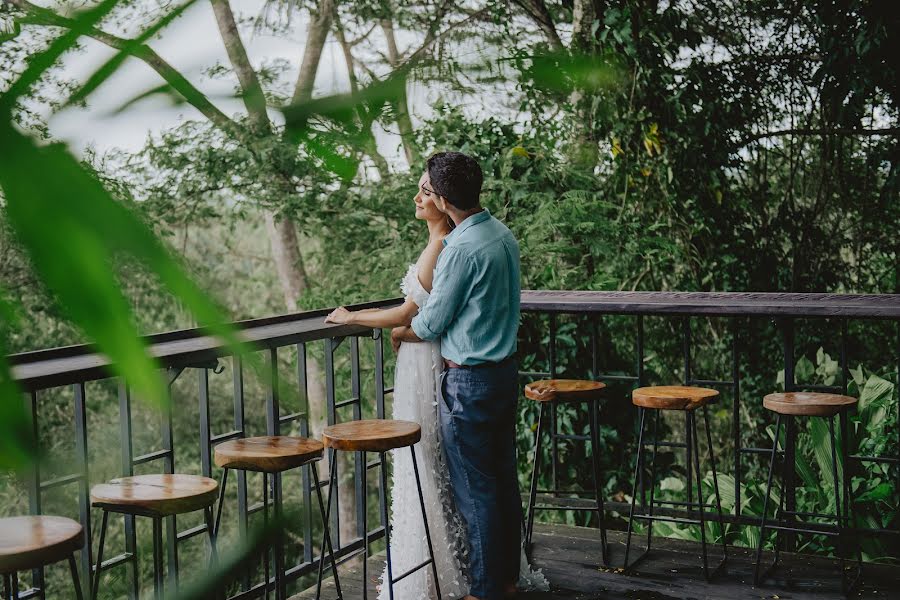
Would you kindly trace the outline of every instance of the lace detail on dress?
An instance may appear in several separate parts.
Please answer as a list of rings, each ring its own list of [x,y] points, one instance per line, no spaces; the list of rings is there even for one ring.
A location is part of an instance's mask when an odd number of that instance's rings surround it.
[[[455,505],[443,448],[439,418],[439,376],[443,368],[439,342],[403,343],[397,355],[393,404],[393,418],[418,422],[422,428],[422,438],[415,448],[426,510],[442,595],[442,599],[437,599],[433,584],[430,565],[403,579],[394,586],[394,600],[438,600],[456,599],[469,594],[469,580],[467,574],[469,543],[465,524]],[[395,577],[422,562],[427,557],[427,546],[410,452],[405,448],[392,451],[393,470],[391,496],[391,540],[392,570]],[[430,297],[419,282],[417,265],[411,265],[401,283],[402,293],[422,308]],[[523,590],[548,590],[549,586],[541,572],[532,570],[522,551],[519,586]],[[386,569],[382,574],[379,600],[389,600]]]

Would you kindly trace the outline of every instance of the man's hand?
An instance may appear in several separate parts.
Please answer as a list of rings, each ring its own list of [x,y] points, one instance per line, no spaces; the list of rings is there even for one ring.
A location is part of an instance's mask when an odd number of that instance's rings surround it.
[[[402,342],[420,342],[422,341],[409,326],[403,326],[392,329],[391,334],[391,344],[395,353],[399,351],[400,346]]]
[[[352,313],[343,307],[339,307],[331,312],[325,319],[325,323],[346,324],[351,322],[352,318]]]

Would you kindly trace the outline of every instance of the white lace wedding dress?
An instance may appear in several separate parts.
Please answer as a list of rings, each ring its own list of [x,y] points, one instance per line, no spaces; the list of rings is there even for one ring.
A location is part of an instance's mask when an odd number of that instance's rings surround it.
[[[466,595],[469,589],[466,572],[468,541],[465,524],[455,508],[446,464],[441,444],[438,411],[438,380],[443,367],[439,342],[403,343],[397,356],[393,402],[393,418],[418,422],[422,428],[422,439],[415,447],[432,544],[434,550],[442,597],[437,599],[432,580],[430,565],[403,579],[394,586],[394,600],[454,600]],[[392,452],[393,470],[391,501],[391,543],[392,571],[395,578],[428,558],[427,545],[410,453],[407,449]],[[429,295],[419,281],[416,265],[411,265],[401,284],[402,293],[422,308],[428,300]],[[548,590],[549,586],[541,571],[531,569],[522,551],[519,587],[524,590]],[[389,600],[386,569],[382,575],[379,600]]]

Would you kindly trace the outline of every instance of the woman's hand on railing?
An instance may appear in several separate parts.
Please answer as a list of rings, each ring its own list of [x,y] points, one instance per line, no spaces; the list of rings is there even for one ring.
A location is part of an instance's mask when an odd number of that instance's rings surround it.
[[[352,322],[353,317],[353,313],[342,306],[332,311],[325,319],[325,323],[344,324],[348,324]]]

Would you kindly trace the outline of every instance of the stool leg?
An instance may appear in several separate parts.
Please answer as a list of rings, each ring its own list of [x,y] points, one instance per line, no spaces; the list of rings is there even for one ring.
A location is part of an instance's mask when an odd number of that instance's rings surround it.
[[[4,597],[8,600],[12,600],[12,594],[11,577],[8,573],[3,575],[4,593]]]
[[[283,547],[284,547],[282,503],[278,488],[280,477],[280,473],[274,473],[269,478],[272,494],[275,520],[278,525],[276,533],[273,540],[274,545],[273,552],[273,566],[275,582],[275,596],[276,600],[284,600],[286,597],[286,592],[285,583],[283,578],[284,566]]]
[[[68,559],[71,575],[75,592],[76,600],[83,600],[83,592],[74,555],[70,555]]]
[[[692,483],[693,479],[693,461],[692,457],[693,451],[693,439],[692,441],[693,430],[691,426],[692,416],[692,411],[685,411],[685,419],[686,470],[687,492],[687,509],[690,517],[693,510],[693,487]]]
[[[263,555],[264,575],[264,588],[266,600],[268,600],[269,594],[270,573],[269,568],[269,544],[266,544]],[[263,515],[264,529],[268,533],[268,477],[266,473],[263,473]]]
[[[388,579],[389,599],[394,600],[394,596],[390,539],[390,526],[388,505],[387,500],[383,505],[382,515],[385,531],[386,553],[386,560]],[[382,489],[386,492],[388,488],[386,469],[384,467],[386,464],[386,452],[380,452],[379,456],[381,464],[380,474]]]
[[[656,470],[656,464],[658,451],[659,424],[661,411],[657,410],[654,415],[653,436],[653,448],[651,456],[651,462],[650,467],[651,473],[648,512],[650,516],[654,516],[655,496]],[[651,549],[652,540],[653,520],[649,520],[647,527],[647,550]]]
[[[363,554],[362,574],[363,588],[363,599],[367,600],[368,594],[368,562],[369,554],[368,535],[367,510],[366,494],[367,492],[367,452],[358,452],[358,460],[362,464],[361,475],[361,488],[363,492],[361,500],[363,506],[360,512],[362,525],[364,553]]]
[[[422,513],[426,536],[426,540],[433,573],[436,595],[437,598],[442,598],[439,581],[437,568],[433,550],[426,512],[426,508],[420,480],[414,446],[410,446],[411,453],[419,499]]]
[[[701,542],[704,578],[708,581],[711,579],[708,562],[708,556],[706,538],[706,523],[704,505],[704,497],[702,489],[702,475],[699,463],[699,448],[695,410],[687,411],[693,448],[692,448],[694,472],[695,472],[697,495],[697,506],[699,513],[699,525],[701,537]]]
[[[768,473],[766,490],[764,498],[763,512],[760,523],[760,536],[757,549],[756,558],[756,563],[754,573],[754,585],[759,585],[762,550],[765,538],[765,531],[768,512],[768,505],[771,492],[772,483],[775,459],[779,442],[781,423],[781,415],[778,414],[776,420],[776,427],[772,450],[770,456],[770,464]]]
[[[599,400],[594,400],[590,405],[590,431],[595,500],[601,539],[601,563],[607,566],[609,558],[609,552],[605,522],[605,509],[604,505],[602,477],[600,463],[600,437],[598,421],[599,405]]]
[[[331,551],[330,553],[333,573],[336,580],[336,588],[337,586],[337,570],[333,556],[333,552],[329,529],[329,523],[333,491],[337,484],[337,454],[335,450],[329,448],[329,489],[324,511],[323,534],[323,541],[321,545],[320,557],[318,571],[316,593],[316,600],[320,598],[325,555],[326,543]],[[387,530],[387,521],[385,521],[386,525],[386,536],[388,535]],[[382,462],[382,472],[384,469],[384,462]],[[382,453],[381,460],[384,458]]]
[[[9,574],[9,579],[8,596],[9,600],[16,600],[18,597],[18,581],[17,572],[13,572]]]
[[[109,512],[103,509],[102,516],[100,534],[98,545],[98,549],[96,566],[94,570],[93,579],[91,583],[91,596],[92,600],[96,600],[99,589],[99,582],[102,572],[102,560],[105,540],[108,522]]]
[[[646,409],[640,407],[639,411],[640,415],[639,433],[633,483],[632,498],[630,506],[626,543],[626,548],[623,569],[627,570],[634,565],[629,565],[628,559],[630,554],[630,547],[633,528],[635,503],[638,485],[638,478],[643,466],[642,454],[643,446],[643,435]],[[635,560],[635,564],[639,561]]]
[[[721,505],[721,499],[717,477],[717,467],[711,435],[707,406],[705,404],[702,409],[703,411],[704,424],[709,451],[711,465],[713,477],[713,482],[717,513],[721,532],[723,556],[723,565],[727,560],[727,543],[725,533],[725,526],[724,517]]]
[[[527,517],[527,521],[524,544],[526,551],[530,554],[537,489],[541,457],[542,433],[542,428],[544,419],[545,403],[540,403],[539,412],[535,436],[533,468],[532,472]]]
[[[314,461],[310,465],[315,483],[315,488],[321,516],[324,527],[324,540],[321,548],[320,563],[324,560],[324,554],[327,546],[328,551],[337,594],[338,598],[342,598],[336,563],[334,557],[334,551],[332,546],[330,534],[328,526],[328,513],[322,497],[321,488],[319,485],[320,481],[316,464]],[[319,574],[319,584],[321,581],[322,569],[320,565]],[[317,586],[317,593],[316,598],[319,599],[319,591]]]
[[[219,489],[217,508],[213,531],[216,537],[218,535],[223,509],[224,499],[229,469],[224,467],[222,477]]]
[[[162,519],[158,517],[152,517],[153,539],[154,589],[155,597],[159,600],[163,599],[164,591],[164,581],[162,547]]]

